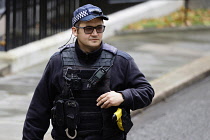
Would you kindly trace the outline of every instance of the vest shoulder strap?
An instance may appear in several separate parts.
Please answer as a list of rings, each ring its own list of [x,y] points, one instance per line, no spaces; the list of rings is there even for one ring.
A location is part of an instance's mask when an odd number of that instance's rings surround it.
[[[74,44],[69,44],[67,45],[63,48],[60,50],[63,63],[63,67],[68,66],[73,66],[81,64],[79,63],[77,58],[76,56]]]
[[[117,48],[113,46],[106,43],[104,43],[103,46],[103,50],[107,51],[111,53],[113,53],[113,55],[116,55],[117,53]]]
[[[103,50],[101,55],[98,61],[94,64],[92,65],[95,67],[103,66],[108,67],[112,65],[114,60],[115,55],[116,55],[118,50],[115,47],[105,43],[103,45]],[[75,44],[69,44],[65,46],[60,49],[61,57],[62,55],[62,59],[63,63],[62,61],[64,67],[67,66],[74,66],[76,65],[81,66],[81,64],[80,64],[78,59],[77,58],[75,51]]]

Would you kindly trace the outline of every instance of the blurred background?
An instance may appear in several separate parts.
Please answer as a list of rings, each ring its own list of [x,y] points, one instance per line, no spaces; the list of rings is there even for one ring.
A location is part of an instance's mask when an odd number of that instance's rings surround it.
[[[69,39],[71,35],[71,21],[73,11],[80,6],[89,3],[100,7],[104,13],[110,20],[105,22],[106,28],[104,35],[104,42],[111,44],[121,50],[128,52],[134,59],[140,69],[155,89],[157,97],[154,101],[155,106],[132,113],[134,126],[128,136],[128,140],[138,140],[142,139],[146,140],[157,139],[166,140],[170,139],[175,140],[195,140],[199,139],[206,140],[210,135],[207,131],[210,127],[208,110],[210,95],[209,83],[210,79],[209,77],[210,69],[208,65],[210,53],[210,0],[107,0],[105,1],[93,0],[0,0],[0,119],[0,140],[16,140],[21,139],[23,124],[28,107],[35,88],[41,77],[47,62],[52,54],[58,50],[57,48],[65,44]],[[50,128],[46,135],[45,139],[50,140]]]
[[[89,3],[93,3],[97,6],[102,7],[103,12],[108,15],[126,8],[142,3],[148,2],[150,0],[113,0],[99,1],[95,0],[91,1],[85,0],[46,0],[42,1],[38,0],[22,0],[18,1],[14,0],[0,0],[0,15],[1,20],[0,25],[1,29],[0,36],[1,42],[0,51],[6,51],[40,39],[44,38],[63,31],[68,30],[71,26],[72,13],[76,7]],[[184,4],[178,11],[173,14],[158,20],[153,19],[149,20],[145,20],[141,21],[142,23],[131,24],[123,29],[130,29],[139,30],[139,29],[155,27],[158,28],[169,27],[199,25],[204,25],[208,26],[210,24],[208,15],[209,13],[209,0],[183,0]],[[177,1],[183,1],[181,0],[174,0]]]

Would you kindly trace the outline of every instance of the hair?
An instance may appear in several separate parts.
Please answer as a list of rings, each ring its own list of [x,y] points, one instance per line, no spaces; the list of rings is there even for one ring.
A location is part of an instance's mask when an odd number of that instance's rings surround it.
[[[79,27],[80,23],[80,21],[79,21],[75,23],[74,27]]]

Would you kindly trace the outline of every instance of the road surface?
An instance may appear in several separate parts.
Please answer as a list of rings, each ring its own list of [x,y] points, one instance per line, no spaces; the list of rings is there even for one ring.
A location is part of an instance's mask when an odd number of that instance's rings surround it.
[[[128,136],[128,140],[210,140],[210,108],[209,110],[210,104],[210,75],[208,77],[178,92],[164,101],[157,104],[147,109],[142,113],[137,115],[132,118],[134,126]]]

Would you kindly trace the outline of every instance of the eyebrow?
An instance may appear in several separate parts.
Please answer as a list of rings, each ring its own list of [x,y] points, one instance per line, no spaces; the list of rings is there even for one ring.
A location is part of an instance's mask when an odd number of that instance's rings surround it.
[[[100,25],[93,26],[89,25],[84,26],[86,27],[95,27],[103,25],[104,24],[100,24]]]

